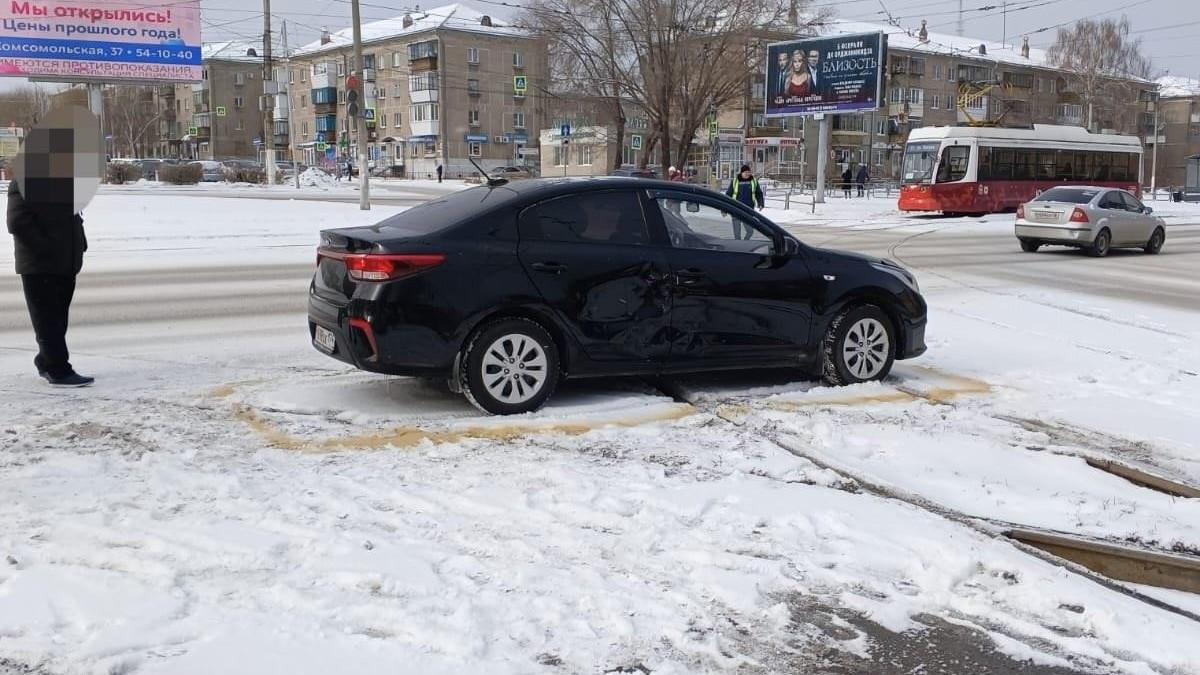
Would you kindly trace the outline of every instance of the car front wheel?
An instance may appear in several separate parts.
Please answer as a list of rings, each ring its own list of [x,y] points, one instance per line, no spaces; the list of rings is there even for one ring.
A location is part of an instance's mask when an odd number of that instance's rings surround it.
[[[1165,241],[1165,233],[1162,227],[1157,227],[1144,248],[1145,253],[1150,254],[1157,254],[1160,252]]]
[[[823,343],[823,379],[829,384],[838,386],[882,379],[888,375],[895,359],[896,342],[891,320],[879,307],[872,305],[860,305],[843,310],[830,324]]]
[[[559,358],[554,341],[543,327],[530,319],[512,318],[493,322],[480,329],[468,344],[461,360],[460,380],[465,394],[470,402],[484,412],[503,415],[531,412],[540,408],[553,393],[559,379]]]

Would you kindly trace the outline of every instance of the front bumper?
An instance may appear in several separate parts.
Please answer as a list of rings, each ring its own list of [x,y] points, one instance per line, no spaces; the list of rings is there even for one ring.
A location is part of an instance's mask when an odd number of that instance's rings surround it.
[[[896,360],[902,360],[914,358],[924,353],[928,349],[925,342],[926,316],[918,319],[902,321],[901,348],[895,356]]]
[[[1090,228],[1080,228],[1060,226],[1037,225],[1018,223],[1015,227],[1015,235],[1021,239],[1029,239],[1044,242],[1054,242],[1067,244],[1082,245],[1091,244],[1094,238]]]

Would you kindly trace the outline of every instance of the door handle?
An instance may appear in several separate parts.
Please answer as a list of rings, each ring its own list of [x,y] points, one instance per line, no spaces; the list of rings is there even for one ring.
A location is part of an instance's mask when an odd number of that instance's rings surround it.
[[[536,262],[529,265],[533,270],[557,275],[567,270],[565,265],[553,262]]]
[[[689,285],[694,284],[704,276],[704,271],[697,268],[683,268],[675,271],[675,275],[678,283],[682,285]]]

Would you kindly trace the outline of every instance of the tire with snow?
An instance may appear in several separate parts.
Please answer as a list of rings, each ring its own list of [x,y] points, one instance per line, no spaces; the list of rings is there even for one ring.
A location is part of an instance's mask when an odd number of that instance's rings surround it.
[[[1089,255],[1096,257],[1103,257],[1108,254],[1111,246],[1111,233],[1107,227],[1102,229],[1097,235],[1092,245],[1086,249]]]
[[[823,380],[832,385],[839,386],[883,379],[889,374],[895,358],[896,341],[891,320],[879,307],[872,305],[855,305],[840,312],[829,325],[823,343]]]
[[[1039,241],[1028,239],[1020,239],[1020,246],[1023,252],[1033,253],[1038,251],[1041,245]]]
[[[554,392],[559,378],[559,357],[555,343],[547,331],[537,323],[524,317],[496,320],[481,327],[468,342],[461,359],[460,381],[465,395],[470,402],[484,412],[501,415],[525,413],[539,409]]]
[[[1152,255],[1160,252],[1165,241],[1165,232],[1162,227],[1157,227],[1144,248],[1144,252]]]

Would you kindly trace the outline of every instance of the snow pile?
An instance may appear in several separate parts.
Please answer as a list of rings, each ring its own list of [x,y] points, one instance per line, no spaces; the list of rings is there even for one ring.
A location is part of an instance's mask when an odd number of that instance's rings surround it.
[[[299,175],[299,180],[301,187],[312,187],[329,189],[335,186],[335,180],[325,171],[316,167],[309,167]]]
[[[1157,80],[1160,97],[1165,98],[1192,97],[1200,96],[1200,80],[1177,76],[1163,76]]]

